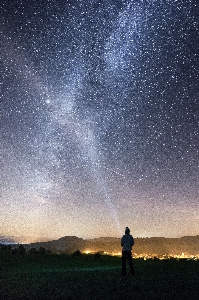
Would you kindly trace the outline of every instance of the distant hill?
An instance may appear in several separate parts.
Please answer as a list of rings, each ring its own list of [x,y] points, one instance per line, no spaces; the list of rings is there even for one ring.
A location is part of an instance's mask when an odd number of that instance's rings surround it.
[[[139,238],[135,239],[135,246],[133,250],[133,252],[135,252],[139,254],[141,253],[162,255],[164,254],[168,255],[170,254],[175,255],[179,255],[183,253],[185,253],[191,255],[195,255],[199,254],[199,235],[195,236],[190,236],[178,238],[163,238],[158,237],[146,238]]]
[[[46,249],[51,251],[55,253],[63,252],[64,253],[71,253],[77,250],[83,251],[85,248],[85,241],[81,238],[80,238],[73,236],[66,236],[64,237],[57,239],[59,240],[54,240],[46,242],[42,242],[32,243],[24,246],[29,249],[32,248],[40,249],[38,248],[43,247]]]
[[[39,249],[41,246],[53,252],[57,253],[61,252],[66,253],[71,253],[77,250],[83,251],[98,252],[103,252],[114,253],[121,252],[120,238],[108,237],[104,237],[84,240],[75,236],[65,236],[56,240],[45,242],[40,242],[23,245],[28,249],[33,248]],[[195,255],[199,254],[199,235],[195,236],[187,236],[179,238],[166,238],[162,237],[140,238],[135,238],[135,244],[133,247],[133,253],[142,254],[146,254],[161,255],[165,254],[167,255],[171,254],[175,255],[179,255],[183,252],[190,255]]]

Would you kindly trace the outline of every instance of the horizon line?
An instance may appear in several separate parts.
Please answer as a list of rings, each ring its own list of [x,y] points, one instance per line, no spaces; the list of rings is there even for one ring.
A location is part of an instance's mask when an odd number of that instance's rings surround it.
[[[0,245],[1,243],[18,244],[25,244],[40,243],[44,243],[49,242],[56,241],[62,238],[69,237],[77,238],[80,239],[85,240],[104,239],[112,238],[116,239],[120,239],[122,237],[112,236],[108,236],[90,237],[84,238],[73,235],[69,235],[58,237],[51,238],[45,237],[37,237],[35,238],[23,236],[7,236],[1,235],[0,238]],[[158,238],[173,239],[178,239],[186,237],[198,237],[199,235],[199,234],[195,234],[197,235],[184,235],[175,237],[155,236],[136,236],[138,237],[133,236],[134,238],[135,239],[139,239],[137,238],[144,239]],[[28,242],[22,241],[20,243],[20,240],[35,240],[33,241],[26,241]]]

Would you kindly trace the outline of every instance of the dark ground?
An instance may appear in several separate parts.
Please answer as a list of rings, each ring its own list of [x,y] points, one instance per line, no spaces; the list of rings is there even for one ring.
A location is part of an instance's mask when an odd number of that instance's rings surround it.
[[[16,255],[1,252],[0,255],[0,300],[6,300],[29,299],[27,300],[52,299],[76,300],[83,299],[98,299],[102,300],[109,299],[135,299],[168,300],[172,299],[199,300],[199,261],[188,260],[162,260],[146,260],[138,259],[134,260],[136,274],[133,278],[129,273],[125,276],[121,276],[121,258],[95,255],[81,255],[77,256],[69,255],[36,254],[32,255]]]

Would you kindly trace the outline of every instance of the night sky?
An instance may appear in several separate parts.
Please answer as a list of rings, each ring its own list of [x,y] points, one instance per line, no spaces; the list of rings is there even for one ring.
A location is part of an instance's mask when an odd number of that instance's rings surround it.
[[[197,0],[136,0],[81,0],[37,1],[13,0],[0,2],[0,95],[1,125],[0,129],[1,149],[0,235],[7,236],[24,237],[28,241],[59,238],[68,235],[74,235],[83,238],[106,236],[120,237],[128,225],[134,237],[150,237],[155,236],[176,237],[199,234],[199,5]]]

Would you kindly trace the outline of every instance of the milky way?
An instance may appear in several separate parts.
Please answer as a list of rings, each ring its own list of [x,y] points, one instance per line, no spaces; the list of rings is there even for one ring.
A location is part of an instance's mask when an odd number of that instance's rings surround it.
[[[86,1],[32,1],[14,0],[1,2],[0,41],[0,55],[1,147],[1,204],[0,235],[22,237],[28,241],[45,238],[50,239],[68,235],[75,235],[79,237],[120,236],[126,226],[130,226],[133,236],[160,236],[173,237],[199,234],[199,30],[199,7],[196,1],[179,0],[159,1],[90,0]]]

